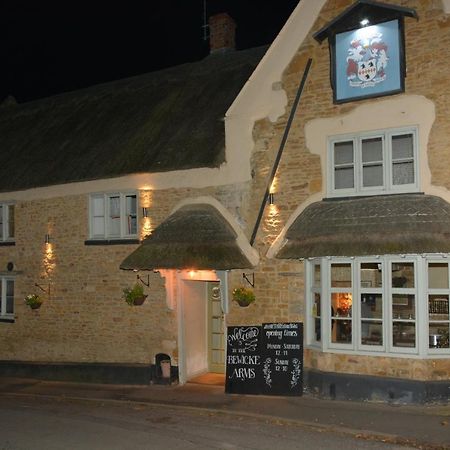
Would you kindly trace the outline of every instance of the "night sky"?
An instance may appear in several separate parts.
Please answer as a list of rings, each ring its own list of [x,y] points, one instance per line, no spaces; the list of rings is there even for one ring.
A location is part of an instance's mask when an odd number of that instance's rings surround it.
[[[208,42],[203,40],[203,0],[151,0],[136,2],[106,2],[102,7],[96,3],[83,8],[83,3],[67,0],[50,5],[43,2],[26,2],[16,0],[3,3],[0,7],[2,76],[0,101],[12,94],[19,103],[121,78],[201,59],[208,54]],[[282,27],[299,0],[207,0],[207,16],[215,13],[228,12],[237,22],[236,39],[237,49],[243,49],[271,43]]]

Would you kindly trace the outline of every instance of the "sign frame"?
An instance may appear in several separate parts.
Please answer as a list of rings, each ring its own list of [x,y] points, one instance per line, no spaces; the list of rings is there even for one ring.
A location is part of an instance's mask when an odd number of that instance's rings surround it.
[[[333,92],[333,102],[337,104],[396,94],[404,92],[405,88],[404,80],[405,76],[404,25],[403,17],[398,17],[387,21],[364,27],[344,31],[333,35],[330,44],[331,74],[331,81]]]

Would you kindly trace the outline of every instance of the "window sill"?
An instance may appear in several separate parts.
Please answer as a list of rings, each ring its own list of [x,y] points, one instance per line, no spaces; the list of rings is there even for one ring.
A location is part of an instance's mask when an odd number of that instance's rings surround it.
[[[15,246],[15,241],[0,241],[0,247],[3,246]]]
[[[0,323],[13,323],[15,322],[15,318],[13,317],[0,316]]]
[[[111,240],[105,239],[92,239],[84,241],[86,242],[83,243],[88,246],[101,246],[116,245],[120,245],[139,244],[141,240],[137,239],[109,239]]]

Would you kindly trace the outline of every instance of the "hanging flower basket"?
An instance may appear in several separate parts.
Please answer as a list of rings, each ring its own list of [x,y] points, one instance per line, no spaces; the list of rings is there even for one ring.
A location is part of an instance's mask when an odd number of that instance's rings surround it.
[[[123,291],[123,297],[128,305],[131,306],[135,306],[142,305],[148,296],[144,294],[143,286],[139,284],[136,283],[131,289],[126,287]]]
[[[42,304],[42,299],[36,294],[30,294],[26,296],[24,300],[27,305],[32,309],[39,309]]]
[[[233,301],[235,301],[242,307],[247,307],[256,300],[255,297],[253,290],[245,288],[246,287],[241,287],[239,288],[235,288],[232,293],[233,299]]]

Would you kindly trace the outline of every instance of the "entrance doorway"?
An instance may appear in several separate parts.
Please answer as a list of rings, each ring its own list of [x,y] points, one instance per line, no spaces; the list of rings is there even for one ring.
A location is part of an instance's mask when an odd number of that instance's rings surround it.
[[[224,319],[220,285],[219,281],[184,280],[182,284],[181,318],[182,339],[181,346],[183,357],[184,376],[179,381],[188,381],[202,375],[209,374],[225,374],[225,352]]]

